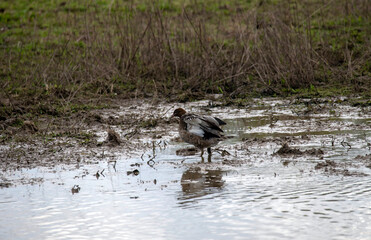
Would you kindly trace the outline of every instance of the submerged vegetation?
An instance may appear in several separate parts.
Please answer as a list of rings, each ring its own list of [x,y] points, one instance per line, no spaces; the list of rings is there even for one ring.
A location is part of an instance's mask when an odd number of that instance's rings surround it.
[[[258,96],[285,96],[294,94],[308,96],[319,96],[360,94],[369,99],[371,79],[371,5],[369,0],[318,1],[314,0],[299,1],[263,0],[242,1],[238,0],[223,1],[211,0],[204,1],[136,0],[129,1],[117,0],[82,1],[78,0],[31,1],[20,0],[16,1],[1,1],[0,6],[0,98],[1,116],[30,112],[55,115],[85,107],[86,102],[80,100],[122,97],[159,97],[177,101],[187,101],[217,93],[231,99]]]

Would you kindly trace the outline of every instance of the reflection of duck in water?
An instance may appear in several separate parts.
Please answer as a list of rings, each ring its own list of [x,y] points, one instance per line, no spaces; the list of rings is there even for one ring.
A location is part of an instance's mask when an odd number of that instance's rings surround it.
[[[182,191],[184,195],[184,199],[187,199],[199,197],[215,192],[215,190],[219,190],[223,187],[224,183],[222,179],[223,173],[220,169],[212,170],[203,170],[199,167],[194,167],[196,168],[191,168],[185,171],[182,176],[181,181]]]
[[[219,118],[208,116],[202,116],[194,114],[188,113],[182,108],[176,109],[171,117],[180,117],[179,128],[179,133],[182,140],[193,145],[201,150],[201,158],[206,147],[209,155],[209,162],[211,159],[211,147],[217,145],[219,141],[221,141],[225,138],[222,134],[223,130],[219,126],[227,124]]]

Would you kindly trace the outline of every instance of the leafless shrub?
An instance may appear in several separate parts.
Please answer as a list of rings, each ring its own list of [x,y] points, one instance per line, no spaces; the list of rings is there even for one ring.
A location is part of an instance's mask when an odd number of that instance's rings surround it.
[[[1,84],[5,97],[11,99],[25,89],[35,102],[53,96],[55,101],[66,107],[81,94],[98,97],[107,94],[120,94],[129,97],[141,97],[161,95],[170,96],[176,93],[213,93],[220,92],[234,96],[244,96],[247,92],[256,91],[281,94],[283,89],[300,88],[327,82],[332,79],[344,82],[366,82],[370,79],[369,68],[365,67],[371,56],[370,39],[366,38],[362,51],[356,48],[351,27],[352,16],[369,19],[369,0],[353,0],[351,4],[346,1],[331,1],[312,7],[313,1],[306,1],[307,8],[300,8],[296,2],[281,1],[276,8],[265,8],[264,1],[252,9],[233,10],[229,16],[222,19],[214,19],[211,12],[185,6],[180,13],[168,14],[155,3],[144,10],[140,10],[133,5],[123,6],[117,1],[109,7],[109,11],[101,13],[92,4],[86,7],[90,10],[81,15],[71,12],[61,18],[76,31],[66,31],[59,37],[60,41],[55,44],[37,44],[32,56],[24,56],[22,43],[12,48],[2,50],[1,68],[4,79]],[[326,15],[342,16],[340,23],[336,22],[331,26],[325,21]],[[314,15],[320,15],[316,23],[317,32],[311,20]],[[54,36],[48,36],[45,41],[52,40]],[[347,38],[337,42],[333,38]],[[367,28],[364,34],[370,34],[371,30]],[[41,39],[30,39],[37,42]],[[333,28],[329,34],[328,28]]]

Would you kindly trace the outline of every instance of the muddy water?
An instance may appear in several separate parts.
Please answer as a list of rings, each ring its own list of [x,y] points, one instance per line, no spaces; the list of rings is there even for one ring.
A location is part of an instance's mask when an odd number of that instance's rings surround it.
[[[239,109],[216,107],[211,108],[212,113],[221,117],[228,123],[225,129],[226,134],[233,137],[224,142],[213,152],[212,161],[202,160],[198,155],[176,156],[175,150],[189,146],[172,140],[176,133],[176,125],[172,124],[164,131],[162,139],[152,140],[146,139],[142,142],[154,142],[153,148],[139,153],[135,157],[123,155],[116,158],[116,163],[104,159],[95,164],[61,165],[51,168],[43,167],[2,172],[1,178],[13,180],[15,184],[0,189],[0,239],[218,239],[371,239],[371,160],[368,156],[371,152],[371,117],[368,111],[341,105],[313,113],[305,114],[305,104],[296,106],[284,101],[264,100],[246,108]],[[284,142],[299,150],[321,149],[323,154],[316,155],[304,154],[283,156],[275,154]],[[183,106],[196,112],[202,112],[208,102],[199,102]],[[331,166],[320,168],[318,163],[332,162]]]

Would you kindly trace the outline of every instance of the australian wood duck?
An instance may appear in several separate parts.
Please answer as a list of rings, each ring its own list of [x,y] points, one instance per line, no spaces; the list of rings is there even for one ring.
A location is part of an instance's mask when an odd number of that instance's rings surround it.
[[[223,140],[224,136],[222,135],[223,131],[220,127],[222,125],[226,125],[226,123],[220,119],[215,117],[207,116],[201,116],[196,114],[188,113],[182,108],[176,109],[171,117],[180,117],[179,128],[179,134],[182,140],[188,143],[193,145],[201,150],[201,157],[203,156],[204,148],[208,148],[207,149],[209,156],[211,155],[211,147],[217,145],[219,141]]]

